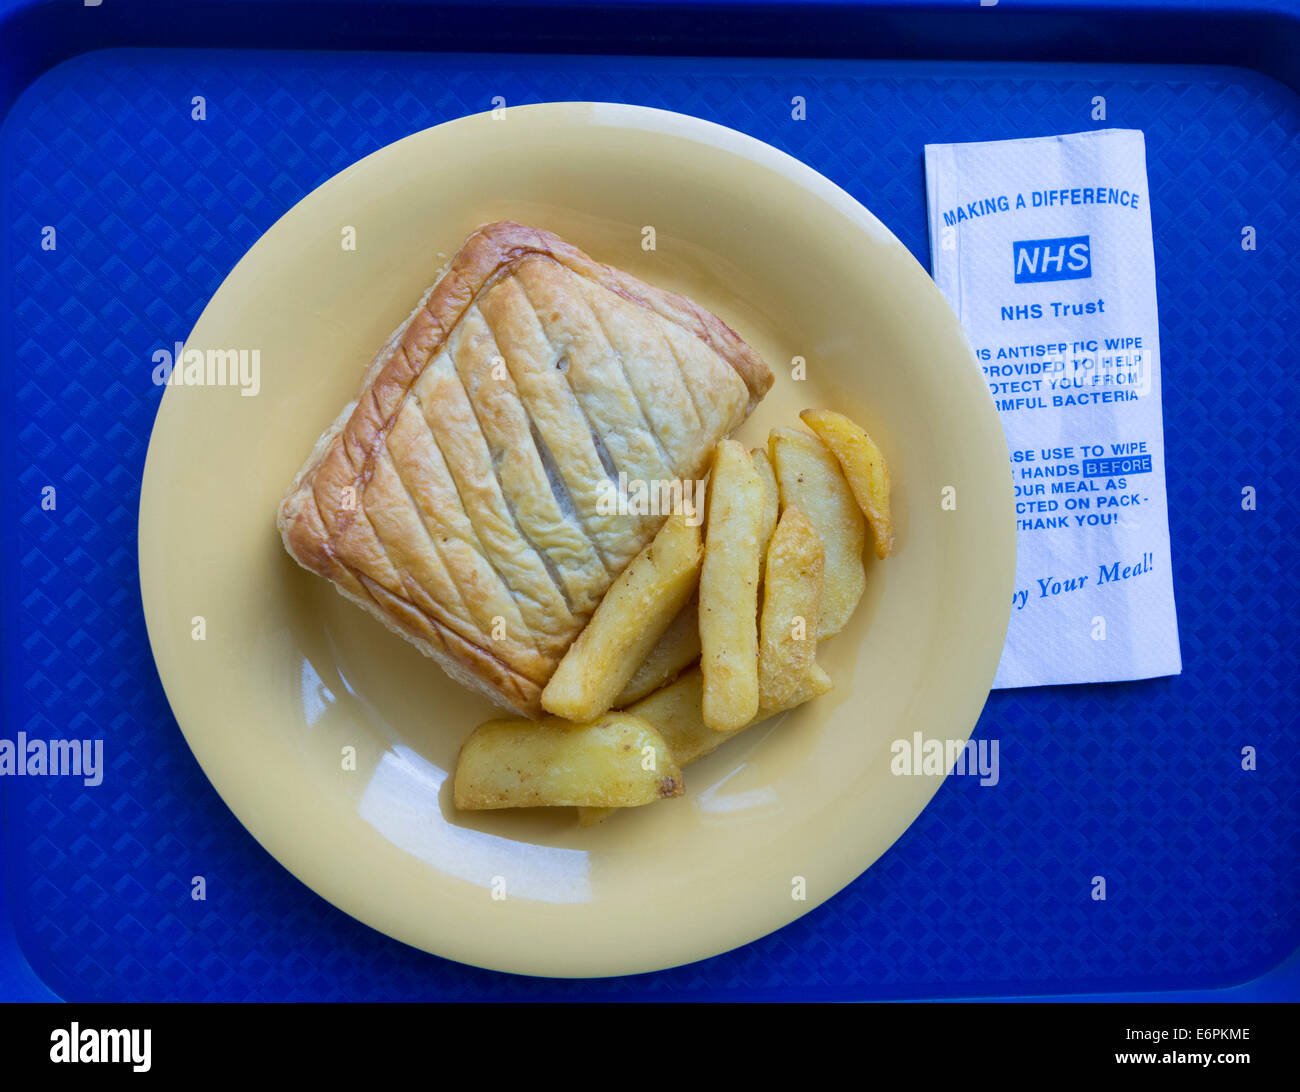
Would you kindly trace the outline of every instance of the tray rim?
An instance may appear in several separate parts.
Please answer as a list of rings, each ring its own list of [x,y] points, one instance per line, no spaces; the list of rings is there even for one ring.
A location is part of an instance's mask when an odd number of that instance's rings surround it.
[[[587,18],[589,6],[577,0],[520,5],[516,0],[392,0],[378,22],[363,0],[326,0],[308,22],[295,16],[289,0],[230,0],[205,8],[202,25],[192,27],[168,0],[135,0],[131,5],[112,3],[86,9],[40,0],[0,0],[1,117],[40,74],[79,54],[113,47],[226,48],[559,54],[572,53],[881,59],[1070,61],[1078,45],[1086,43],[1089,63],[1228,64],[1257,70],[1300,92],[1300,0],[1017,0],[1013,6],[976,4],[974,0],[656,0],[652,11],[639,0],[605,0],[614,18],[597,22]],[[483,7],[511,7],[511,20],[481,19]],[[735,11],[750,8],[743,36],[736,32]],[[336,35],[345,32],[348,48],[338,50]]]

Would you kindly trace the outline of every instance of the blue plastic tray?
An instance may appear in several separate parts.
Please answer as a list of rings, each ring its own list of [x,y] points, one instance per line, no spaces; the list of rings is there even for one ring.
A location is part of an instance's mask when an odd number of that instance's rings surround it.
[[[0,778],[0,998],[133,999],[750,999],[1026,996],[1297,997],[1300,986],[1300,780],[1296,773],[1299,557],[1294,513],[1296,385],[1289,366],[1299,319],[1300,52],[1276,54],[1300,29],[1293,9],[1170,9],[1170,28],[1220,20],[1211,51],[1266,28],[1268,77],[1244,68],[1095,64],[375,53],[107,51],[83,53],[36,78],[40,67],[98,44],[240,43],[260,32],[270,44],[428,45],[412,5],[391,5],[392,23],[377,27],[344,4],[314,4],[321,17],[295,39],[286,3],[259,3],[261,28],[241,28],[228,18],[241,5],[203,6],[208,23],[147,18],[149,6],[110,0],[100,9],[62,8],[62,37],[47,7],[0,6],[0,69],[19,96],[0,130],[0,228],[3,232],[0,434],[4,445],[0,735],[103,737],[109,772],[98,789],[70,779]],[[141,470],[160,391],[151,384],[151,353],[183,339],[230,267],[288,206],[355,159],[410,132],[487,107],[495,94],[512,104],[559,99],[619,100],[688,112],[743,130],[806,161],[867,204],[929,267],[921,153],[924,143],[1060,133],[1107,125],[1146,131],[1158,272],[1171,523],[1184,674],[1154,682],[996,692],[975,733],[1001,740],[1002,782],[992,789],[950,778],[921,818],[867,874],[803,920],[732,954],[652,976],[582,982],[527,979],[471,969],[416,952],[359,925],[294,881],[236,822],[199,771],[171,717],[152,663],[139,601],[135,534]],[[969,3],[960,13],[934,4],[909,13],[812,4],[791,43],[816,37],[832,53],[871,27],[894,55],[988,56],[998,18],[1005,52],[1062,57],[1077,16],[1056,5],[985,11]],[[552,28],[536,47],[613,48],[636,17],[616,15],[583,38],[577,17],[542,22],[524,12],[496,48]],[[780,53],[780,21],[772,6],[730,15],[738,51]],[[1097,3],[1088,34],[1149,15]],[[468,13],[443,13],[443,46],[467,43]],[[669,5],[647,50],[668,51],[680,5]],[[721,31],[728,4],[699,13],[700,42]],[[791,95],[808,97],[808,120],[790,120]],[[939,16],[969,21],[964,48]],[[190,877],[207,877],[207,902],[190,901]],[[1093,875],[1108,876],[1108,901],[1089,898]],[[40,510],[44,485],[58,487],[57,511]],[[194,94],[207,98],[207,121],[189,119]],[[43,226],[57,226],[58,250],[40,249]],[[1241,770],[1241,747],[1257,748],[1258,770]],[[1258,510],[1241,510],[1242,486],[1257,488]],[[1090,120],[1094,95],[1108,100],[1105,123]],[[1258,250],[1240,249],[1244,225],[1257,228]]]

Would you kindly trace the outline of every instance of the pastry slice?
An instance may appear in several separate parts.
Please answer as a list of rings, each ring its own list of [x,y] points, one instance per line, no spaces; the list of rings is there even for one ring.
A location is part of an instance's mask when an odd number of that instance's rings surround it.
[[[617,575],[656,533],[668,514],[612,504],[621,483],[699,481],[716,443],[740,425],[773,383],[768,366],[728,325],[691,301],[597,262],[551,233],[506,221],[483,226],[468,237],[449,267],[369,365],[359,395],[322,435],[280,505],[278,526],[289,555],[439,663],[453,678],[517,713],[539,716],[541,690]]]

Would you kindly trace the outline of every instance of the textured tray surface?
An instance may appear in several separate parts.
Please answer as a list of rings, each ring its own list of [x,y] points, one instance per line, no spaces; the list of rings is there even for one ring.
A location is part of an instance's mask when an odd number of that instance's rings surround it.
[[[49,987],[68,999],[498,999],[959,996],[1212,986],[1243,981],[1278,963],[1300,941],[1300,796],[1294,767],[1300,559],[1289,492],[1296,480],[1296,384],[1285,369],[1300,316],[1300,227],[1293,218],[1300,170],[1300,100],[1282,86],[1240,70],[532,58],[112,52],[87,55],[49,73],[26,92],[4,126],[0,165],[7,268],[3,390],[6,514],[13,519],[2,611],[7,653],[0,736],[103,737],[108,770],[104,787],[83,790],[76,779],[4,779],[3,848],[10,912],[26,957]],[[139,603],[135,538],[140,475],[161,390],[151,384],[152,353],[183,339],[230,267],[288,206],[358,157],[413,131],[489,107],[497,94],[510,104],[561,99],[612,99],[687,112],[743,130],[808,162],[869,206],[928,267],[921,151],[923,144],[1133,126],[1146,132],[1158,271],[1171,529],[1185,674],[1154,682],[996,692],[975,733],[1000,740],[1002,777],[996,788],[950,777],[926,812],[874,868],[829,903],[778,933],[734,953],[654,976],[578,983],[516,978],[470,969],[415,952],[354,922],[299,885],[242,830],[199,771],[169,711],[153,666]],[[57,512],[39,509],[44,485],[58,486]],[[1092,902],[1090,879],[1107,876],[1109,900]],[[207,121],[190,120],[191,96],[206,96]],[[58,250],[41,251],[42,226],[57,226]],[[206,876],[208,900],[190,901],[192,876]],[[808,98],[807,121],[790,120],[792,96]],[[1240,770],[1245,745],[1258,749],[1258,771]],[[1242,226],[1257,228],[1258,250],[1241,250]],[[1258,510],[1241,510],[1242,486],[1257,488]],[[1089,119],[1094,95],[1108,102],[1105,122]]]

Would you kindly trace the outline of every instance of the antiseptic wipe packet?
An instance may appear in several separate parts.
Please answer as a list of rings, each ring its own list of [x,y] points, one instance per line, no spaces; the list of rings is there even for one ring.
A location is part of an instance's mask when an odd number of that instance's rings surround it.
[[[1010,452],[1018,525],[1018,563],[1011,622],[994,687],[1114,681],[1176,674],[1181,671],[1168,535],[1154,254],[1143,134],[1132,130],[1105,130],[1063,136],[925,147],[933,278],[958,314],[1001,414]]]

